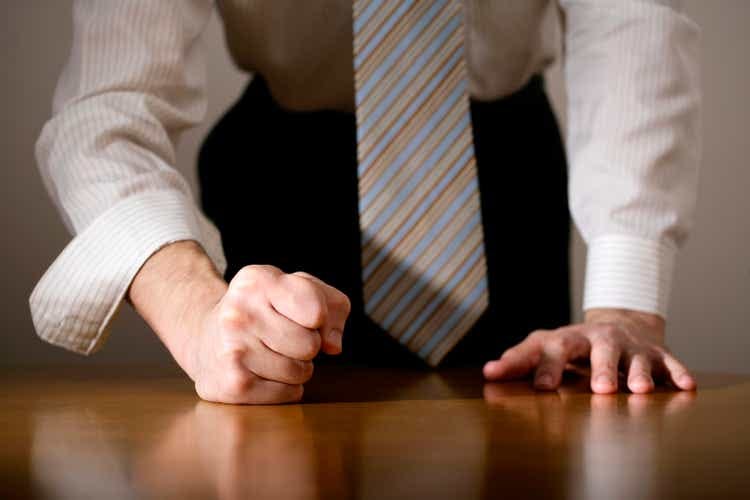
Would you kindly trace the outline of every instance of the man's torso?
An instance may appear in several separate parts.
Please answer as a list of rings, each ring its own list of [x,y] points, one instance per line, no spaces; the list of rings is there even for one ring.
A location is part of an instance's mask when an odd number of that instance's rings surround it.
[[[293,110],[331,109],[353,111],[352,0],[318,0],[301,2],[296,0],[218,0],[230,52],[237,65],[244,70],[263,74],[275,99],[285,108]],[[554,59],[558,49],[559,34],[556,3],[550,0],[464,0],[467,26],[467,58],[471,95],[478,100],[493,100],[513,93]]]

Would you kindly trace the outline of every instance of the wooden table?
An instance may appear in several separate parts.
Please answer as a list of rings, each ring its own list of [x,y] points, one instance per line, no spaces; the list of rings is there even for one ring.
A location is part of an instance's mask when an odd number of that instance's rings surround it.
[[[628,498],[747,497],[750,486],[750,378],[702,375],[698,393],[661,392],[648,396],[625,394],[606,396],[589,394],[585,378],[568,380],[561,391],[541,394],[530,390],[527,382],[484,385],[477,370],[452,370],[445,373],[322,367],[307,388],[304,405],[252,407],[199,402],[186,378],[145,370],[106,375],[66,371],[13,373],[2,376],[3,407],[0,418],[2,498],[22,497],[115,499],[120,498],[480,498],[559,497],[605,499]]]

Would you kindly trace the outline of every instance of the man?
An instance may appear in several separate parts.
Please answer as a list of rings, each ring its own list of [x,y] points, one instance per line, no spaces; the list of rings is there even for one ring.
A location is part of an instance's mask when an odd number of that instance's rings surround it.
[[[341,0],[252,2],[229,0],[219,2],[230,51],[239,66],[255,75],[246,92],[207,138],[199,163],[203,206],[216,228],[198,210],[183,179],[174,169],[174,144],[181,131],[201,120],[205,107],[201,33],[213,7],[208,0],[147,2],[76,2],[74,47],[55,96],[55,115],[42,132],[36,151],[43,178],[75,237],[38,284],[30,300],[36,331],[48,341],[85,354],[100,347],[109,322],[125,297],[146,320],[207,400],[235,403],[271,403],[299,400],[318,353],[339,354],[347,318],[346,362],[418,365],[483,364],[486,378],[499,381],[533,374],[536,388],[556,389],[567,362],[591,361],[593,392],[618,391],[618,366],[626,373],[626,387],[634,392],[651,392],[656,379],[686,390],[696,387],[692,375],[664,346],[666,309],[676,248],[685,240],[694,203],[698,160],[697,28],[669,1],[477,1]],[[569,325],[567,171],[557,127],[538,76],[554,55],[555,36],[549,21],[559,6],[564,18],[569,112],[570,208],[589,246],[583,324]]]

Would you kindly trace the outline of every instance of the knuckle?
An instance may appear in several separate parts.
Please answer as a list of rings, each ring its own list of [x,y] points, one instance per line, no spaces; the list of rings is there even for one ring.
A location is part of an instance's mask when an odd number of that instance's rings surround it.
[[[541,329],[530,332],[524,340],[516,346],[529,345],[533,345],[542,346],[546,343],[553,331],[549,330],[544,330]]]
[[[232,367],[240,366],[239,365],[248,352],[247,345],[238,336],[232,335],[220,335],[216,344],[216,350],[218,358]]]
[[[560,340],[558,339],[553,339],[545,343],[543,350],[545,358],[551,358],[556,359],[565,355],[565,350]]]
[[[318,353],[321,346],[321,341],[320,334],[305,332],[298,344],[298,358],[302,361],[311,361]]]
[[[221,308],[218,313],[217,321],[220,329],[230,331],[240,330],[247,326],[248,318],[237,305],[230,303],[226,303]]]
[[[608,323],[604,325],[604,332],[609,335],[614,336],[620,336],[622,333],[622,329],[620,326],[613,324]]]
[[[596,335],[601,339],[619,339],[621,335],[620,329],[616,326],[611,324],[602,324],[597,327],[596,331]]]
[[[226,293],[226,302],[238,308],[246,307],[254,302],[256,296],[258,296],[261,289],[257,281],[233,281],[230,285],[228,290]]]
[[[348,316],[351,310],[351,302],[349,298],[346,294],[339,292],[334,295],[333,304],[337,309],[343,312],[345,316]]]
[[[316,285],[308,280],[300,279],[294,289],[292,300],[301,307],[306,318],[306,326],[313,328],[317,328],[325,322],[327,314],[327,307],[325,302]]]
[[[252,390],[252,388],[254,381],[254,376],[247,371],[239,369],[234,369],[227,372],[222,385],[225,393],[230,397],[238,397]]]
[[[262,274],[262,267],[257,265],[249,265],[245,266],[238,271],[233,281],[244,283],[251,283],[256,281]]]
[[[529,339],[539,339],[545,337],[549,332],[549,330],[545,330],[539,329],[531,332],[527,337]]]
[[[604,335],[598,336],[595,340],[595,345],[598,350],[608,351],[614,351],[618,350],[619,344],[617,340],[609,336]]]
[[[318,327],[324,324],[326,320],[327,313],[327,309],[325,304],[320,300],[311,300],[307,305],[307,312],[309,324],[313,327]]]
[[[273,277],[281,272],[279,269],[269,265],[248,265],[239,270],[232,281],[242,288],[251,288],[256,286],[265,280]]]
[[[573,340],[570,335],[565,333],[557,332],[548,340],[548,345],[554,352],[558,352],[562,353],[567,352],[572,348],[573,344]]]
[[[228,299],[237,304],[243,304],[247,299],[259,294],[262,289],[262,279],[253,277],[254,278],[235,278],[230,284],[227,294]]]
[[[306,272],[302,271],[297,271],[291,274],[294,276],[296,276],[308,279],[316,279],[314,276]]]

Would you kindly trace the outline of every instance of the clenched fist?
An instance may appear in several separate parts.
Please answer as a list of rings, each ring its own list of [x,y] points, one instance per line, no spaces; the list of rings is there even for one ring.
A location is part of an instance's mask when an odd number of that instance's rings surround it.
[[[187,347],[192,358],[191,374],[200,397],[210,401],[233,403],[279,403],[300,400],[304,384],[313,374],[313,359],[320,350],[329,354],[341,353],[344,324],[351,308],[347,296],[307,273],[286,274],[271,266],[248,266],[241,270],[230,283],[227,292],[206,317],[202,328]]]
[[[228,403],[262,404],[292,402],[301,399],[304,384],[313,374],[313,360],[318,353],[337,354],[341,352],[344,326],[350,311],[350,303],[346,295],[307,273],[286,274],[273,266],[248,266],[239,271],[228,286],[218,277],[210,263],[188,253],[197,252],[205,258],[205,254],[193,244],[180,243],[171,245],[153,256],[139,273],[131,288],[130,297],[137,309],[160,336],[176,360],[195,383],[196,393],[205,400]],[[162,266],[168,266],[171,272],[164,273]]]

